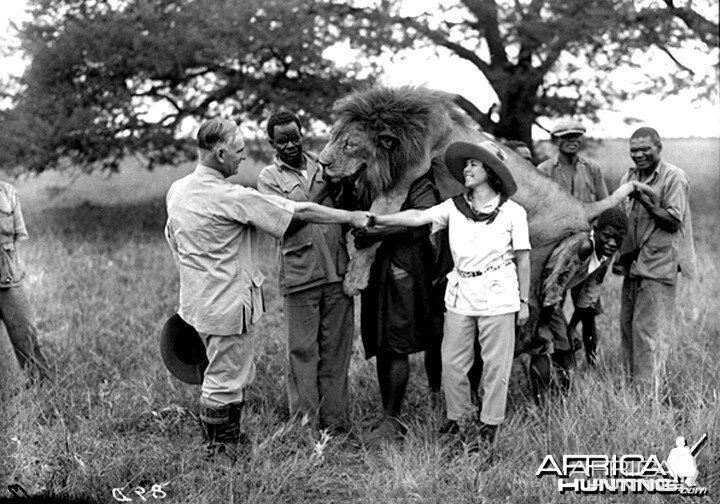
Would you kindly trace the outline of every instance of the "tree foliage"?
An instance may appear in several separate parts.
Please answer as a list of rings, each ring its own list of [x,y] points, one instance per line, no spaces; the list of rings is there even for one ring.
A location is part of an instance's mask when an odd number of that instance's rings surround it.
[[[378,25],[390,24],[404,36],[395,39],[404,44],[410,40],[444,49],[473,64],[484,76],[497,94],[498,104],[481,118],[484,127],[498,136],[530,142],[532,126],[540,116],[553,117],[570,114],[592,115],[600,108],[631,97],[633,92],[612,78],[613,72],[620,68],[642,69],[654,48],[677,63],[677,72],[664,76],[650,75],[634,92],[674,93],[681,89],[695,86],[704,95],[716,92],[717,68],[698,74],[683,64],[679,55],[694,46],[699,52],[718,51],[717,3],[691,0],[462,0],[442,2],[441,13],[425,13],[415,16],[400,15],[404,2],[397,0],[389,10],[385,4],[380,8],[337,7],[359,18],[364,15]],[[702,14],[716,17],[711,20]]]
[[[326,119],[333,100],[349,91],[359,79],[360,65],[339,70],[322,52],[336,40],[346,36],[341,29],[332,25],[334,18],[318,16],[318,3],[299,0],[63,0],[35,0],[30,2],[33,20],[21,28],[22,47],[31,62],[20,83],[12,109],[3,111],[4,132],[0,141],[0,163],[6,166],[20,164],[31,170],[41,171],[66,161],[91,169],[99,166],[116,168],[120,159],[131,153],[142,153],[151,163],[172,161],[187,148],[180,133],[185,122],[225,113],[239,120],[258,120],[280,107],[286,107],[310,118]],[[372,52],[371,40],[364,45]]]
[[[643,68],[651,47],[677,62],[677,72],[647,79],[645,91],[670,93],[690,86],[705,94],[716,92],[716,69],[698,75],[683,64],[681,50],[718,51],[718,17],[709,0],[439,0],[440,11],[411,16],[401,14],[411,0],[29,0],[32,20],[19,29],[22,48],[31,63],[19,82],[0,90],[13,104],[1,112],[0,165],[40,171],[66,163],[91,169],[100,166],[114,168],[128,154],[143,154],[150,165],[171,162],[190,151],[183,137],[189,123],[224,113],[246,123],[258,122],[280,107],[290,108],[306,118],[327,121],[332,101],[377,75],[379,54],[427,45],[458,55],[478,68],[497,94],[497,105],[478,118],[485,128],[498,136],[530,142],[531,129],[539,117],[592,113],[616,100],[628,99],[631,92],[611,77],[617,67]],[[362,49],[362,57],[342,69],[324,56],[336,42]]]

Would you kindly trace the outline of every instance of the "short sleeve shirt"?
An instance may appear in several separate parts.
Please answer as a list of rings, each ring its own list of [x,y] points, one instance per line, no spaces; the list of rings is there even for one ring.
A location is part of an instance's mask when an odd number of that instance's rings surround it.
[[[578,156],[574,167],[567,166],[560,163],[558,155],[553,157],[538,165],[538,169],[550,177],[568,192],[577,199],[583,202],[588,203],[599,201],[607,197],[608,193],[607,187],[600,168],[597,164],[592,161],[581,156]]]
[[[427,210],[432,216],[433,231],[447,227],[451,252],[456,267],[447,275],[448,283],[445,295],[446,309],[468,316],[484,316],[499,315],[519,311],[520,305],[518,279],[514,260],[516,250],[530,250],[526,211],[518,204],[509,200],[502,205],[497,216],[492,222],[471,220],[457,209],[453,201],[449,200]],[[480,211],[491,212],[499,203],[499,196],[487,203]],[[484,272],[480,275],[471,277],[461,276],[459,272]]]
[[[5,182],[0,182],[0,288],[16,287],[20,285],[24,275],[20,266],[16,248],[16,242],[26,240],[28,236],[16,190],[12,185]]]
[[[167,240],[172,250],[180,275],[179,315],[199,332],[216,335],[228,335],[246,332],[248,325],[257,322],[264,311],[262,288],[264,277],[258,266],[268,258],[262,256],[261,231],[280,239],[288,226],[294,212],[294,203],[280,197],[263,195],[253,189],[230,183],[216,170],[199,164],[193,173],[173,183],[166,197],[168,218],[165,231]]]

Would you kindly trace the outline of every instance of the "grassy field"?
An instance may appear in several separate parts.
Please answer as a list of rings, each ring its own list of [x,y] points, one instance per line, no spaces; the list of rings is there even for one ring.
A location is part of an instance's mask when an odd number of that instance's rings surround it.
[[[78,177],[73,184],[52,175],[17,181],[32,239],[21,248],[28,272],[26,283],[36,315],[41,342],[58,369],[54,386],[27,387],[2,405],[0,453],[0,497],[7,496],[6,485],[21,484],[29,493],[83,496],[98,502],[118,502],[117,488],[134,503],[145,502],[131,489],[143,486],[147,502],[198,503],[305,503],[320,502],[415,503],[686,502],[708,503],[720,500],[720,462],[717,439],[720,432],[720,333],[718,251],[720,240],[718,140],[666,141],[665,156],[686,169],[691,179],[693,215],[700,276],[692,282],[683,281],[679,290],[667,395],[658,401],[627,386],[618,349],[619,278],[611,278],[605,288],[606,313],[599,318],[602,352],[597,369],[579,368],[569,397],[552,399],[544,409],[536,408],[529,396],[527,379],[517,364],[511,385],[508,417],[491,452],[470,453],[461,446],[441,442],[435,434],[443,413],[430,407],[421,360],[414,357],[405,413],[410,432],[404,443],[368,451],[361,443],[380,411],[373,361],[364,361],[358,339],[351,364],[351,436],[331,439],[287,419],[285,391],[286,358],[274,263],[266,264],[269,311],[260,324],[258,370],[243,423],[252,440],[251,456],[233,465],[224,456],[212,462],[204,459],[196,417],[199,389],[171,378],[160,360],[157,341],[162,322],[175,311],[178,278],[162,234],[165,217],[163,194],[171,182],[191,167],[145,174],[128,166],[126,173],[111,179]],[[709,496],[683,499],[677,496],[629,495],[583,496],[559,495],[555,477],[534,475],[546,454],[653,454],[664,461],[679,434],[693,442],[707,431],[711,439],[698,457],[699,485],[708,487]],[[611,186],[628,165],[625,142],[607,141],[591,153],[608,171]],[[166,495],[149,493],[152,486],[162,484]]]

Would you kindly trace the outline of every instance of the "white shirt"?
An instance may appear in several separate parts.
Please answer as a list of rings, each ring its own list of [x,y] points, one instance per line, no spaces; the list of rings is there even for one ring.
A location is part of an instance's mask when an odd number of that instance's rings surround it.
[[[263,195],[253,189],[230,183],[217,170],[199,164],[193,173],[173,183],[166,197],[168,217],[165,232],[180,274],[179,316],[201,333],[216,335],[232,335],[246,332],[250,324],[258,321],[265,310],[262,289],[264,277],[259,265],[268,260],[261,245],[262,231],[280,239],[286,231],[294,212],[294,202],[277,196]]]
[[[489,224],[485,221],[475,221],[467,218],[457,209],[451,198],[427,210],[432,216],[433,232],[448,227],[450,247],[455,267],[447,276],[448,282],[445,296],[446,309],[463,315],[474,316],[489,316],[517,312],[520,307],[518,279],[514,259],[516,250],[530,250],[526,211],[518,204],[509,200],[504,203],[494,221]],[[500,197],[496,197],[481,208],[481,212],[491,212],[497,205]],[[461,277],[456,270],[468,272],[482,271],[483,275],[472,277]],[[494,270],[486,271],[489,267]]]

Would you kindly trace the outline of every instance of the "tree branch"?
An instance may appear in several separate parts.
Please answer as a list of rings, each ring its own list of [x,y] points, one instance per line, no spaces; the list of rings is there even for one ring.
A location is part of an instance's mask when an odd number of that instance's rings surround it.
[[[672,0],[665,0],[668,10],[676,17],[682,20],[687,27],[693,32],[709,47],[717,47],[720,42],[719,26],[690,8],[684,7],[677,7]]]
[[[668,55],[673,62],[679,67],[694,76],[695,72],[691,69],[683,64],[672,54],[668,48],[658,42],[655,42],[656,47],[657,47]]]
[[[487,42],[491,58],[491,66],[497,66],[501,67],[508,63],[507,55],[504,43],[499,31],[498,12],[496,3],[492,0],[462,0],[463,5],[478,18],[478,31],[483,33]]]

